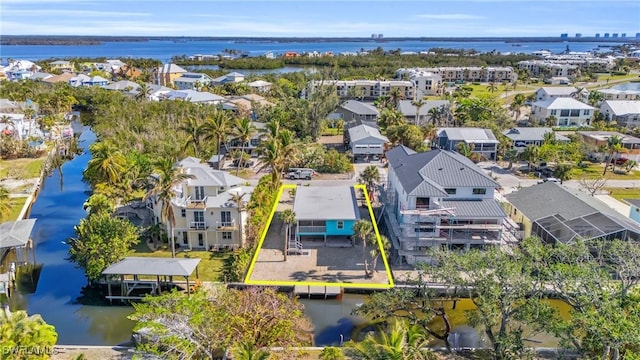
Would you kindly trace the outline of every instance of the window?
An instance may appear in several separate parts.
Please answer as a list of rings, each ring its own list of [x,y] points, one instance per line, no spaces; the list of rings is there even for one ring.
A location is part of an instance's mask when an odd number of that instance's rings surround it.
[[[485,195],[486,193],[486,188],[474,188],[473,190],[473,194],[476,195]]]
[[[446,188],[444,189],[446,193],[451,195],[455,195],[457,190],[456,188]]]
[[[205,194],[204,187],[200,186],[196,186],[195,189],[195,200],[203,200],[205,196]]]
[[[188,233],[186,232],[184,232],[182,233],[183,237],[183,243],[184,245],[188,245]]]
[[[197,222],[204,222],[204,212],[202,211],[194,211],[194,221]]]
[[[344,221],[337,221],[337,229],[341,230],[344,229]]]
[[[229,211],[221,211],[220,215],[221,215],[220,220],[222,224],[226,226],[231,224],[230,223],[232,222],[231,217],[231,212]]]
[[[580,111],[579,109],[575,109],[570,111],[570,116],[575,117],[581,116],[580,115]]]
[[[557,112],[557,110],[551,110],[550,115],[555,116]]]
[[[416,198],[416,208],[418,209],[422,209],[429,208],[429,198],[425,198],[420,197]]]
[[[565,117],[569,116],[570,112],[570,110],[566,109],[568,110],[561,110],[560,112],[560,116]]]
[[[204,235],[202,233],[198,233],[198,245],[201,247],[205,246],[204,245]]]
[[[186,209],[181,209],[181,217],[186,217]]]
[[[222,232],[222,239],[227,240],[231,240],[232,238],[232,232]]]
[[[590,110],[584,110],[583,115],[588,115],[586,116],[590,115]]]

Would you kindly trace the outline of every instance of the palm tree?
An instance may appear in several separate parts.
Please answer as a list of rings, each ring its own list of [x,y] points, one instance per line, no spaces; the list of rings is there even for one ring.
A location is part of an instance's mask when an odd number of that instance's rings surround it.
[[[392,109],[383,109],[380,114],[379,123],[386,128],[397,125],[401,125],[405,123],[405,119],[404,115],[400,112],[396,110]]]
[[[146,83],[142,83],[137,90],[137,92],[135,96],[135,99],[141,101],[146,101],[150,97],[152,90],[150,86]]]
[[[232,132],[232,128],[231,119],[228,113],[224,110],[216,109],[206,121],[203,125],[202,132],[204,141],[214,140],[217,148],[217,154],[220,155],[223,142]],[[221,160],[217,166],[219,171],[221,168]]]
[[[380,328],[377,336],[368,334],[363,341],[357,343],[352,341],[345,344],[345,352],[351,359],[366,360],[377,360],[381,359],[390,360],[419,360],[436,359],[436,355],[425,349],[427,345],[427,337],[423,329],[416,325],[410,325],[405,321],[396,320],[388,326],[387,332]]]
[[[285,209],[280,215],[281,220],[285,223],[285,235],[283,251],[284,256],[284,260],[286,263],[287,259],[288,247],[288,242],[290,237],[291,227],[295,220],[296,216],[292,209]]]
[[[520,116],[521,112],[521,107],[524,105],[525,101],[525,96],[522,94],[516,94],[513,101],[512,102],[509,107],[510,110],[514,112],[514,120],[518,120]]]
[[[638,163],[634,160],[627,160],[623,165],[627,173],[631,172],[632,169],[638,165]]]
[[[231,349],[231,354],[233,355],[233,359],[240,360],[267,360],[270,356],[269,352],[265,351],[261,349],[256,349],[255,344],[249,341],[243,341]]]
[[[354,237],[362,242],[363,251],[363,255],[365,270],[365,274],[368,278],[370,275],[368,267],[368,262],[366,248],[368,242],[370,242],[373,234],[373,226],[371,222],[363,219],[356,222],[353,226]]]
[[[174,188],[184,181],[193,178],[193,175],[182,173],[181,169],[174,166],[171,160],[165,158],[161,158],[153,164],[156,173],[154,177],[154,181],[153,186],[144,198],[155,197],[155,202],[162,201],[161,216],[162,221],[168,223],[169,227],[169,235],[172,257],[175,257],[175,240],[173,232],[175,224],[175,215],[171,201],[175,195]]]
[[[396,109],[398,105],[400,100],[404,99],[404,95],[401,90],[400,88],[396,87],[391,89],[388,95],[390,98],[391,102],[394,106]]]
[[[2,221],[6,220],[11,212],[12,207],[11,204],[11,199],[9,190],[4,186],[0,186],[0,221]]]
[[[615,163],[613,158],[615,154],[617,154],[621,151],[622,147],[622,138],[617,135],[613,135],[607,139],[608,156],[603,173],[603,177],[606,174],[608,166],[612,163],[615,168]]]
[[[377,246],[369,252],[372,259],[372,267],[371,271],[373,272],[377,272],[377,261],[379,257],[383,254],[379,246]],[[384,249],[385,255],[391,248],[391,244],[387,237],[381,234],[380,239],[381,244],[383,251]]]
[[[367,190],[370,197],[373,193],[375,185],[380,182],[381,178],[378,169],[375,165],[369,165],[362,171],[358,178],[358,182],[365,184]]]
[[[231,193],[231,198],[230,200],[236,204],[238,222],[238,226],[240,239],[241,247],[245,247],[245,240],[244,231],[243,227],[242,214],[246,209],[246,203],[243,198],[248,193],[241,193],[241,190],[237,191],[238,192]]]
[[[416,100],[412,100],[411,104],[416,108],[415,125],[418,125],[419,123],[420,113],[420,109],[426,104],[424,100],[422,99],[418,99]]]
[[[437,126],[439,125],[443,114],[441,110],[441,107],[434,107],[428,110],[428,114],[430,115],[430,119],[433,124]]]
[[[539,151],[539,147],[531,144],[526,146],[521,155],[522,159],[526,161],[527,161],[528,166],[528,170],[530,173],[532,163],[538,160],[540,154]]]
[[[233,129],[233,134],[236,138],[241,144],[241,154],[236,171],[236,177],[238,174],[240,169],[244,163],[243,159],[247,143],[251,140],[252,136],[256,133],[256,129],[249,118],[244,117],[237,120]]]
[[[456,149],[459,153],[468,158],[470,158],[472,154],[475,147],[476,146],[472,143],[460,142],[456,144]]]
[[[494,93],[498,88],[494,81],[490,81],[487,87],[487,89],[490,93]]]
[[[570,179],[571,178],[571,174],[572,166],[569,164],[558,164],[555,170],[554,171],[554,176],[559,179],[561,184],[565,181]]]
[[[89,149],[92,155],[92,159],[88,163],[86,168],[83,173],[84,177],[93,185],[100,183],[104,183],[111,186],[116,186],[121,178],[126,172],[127,160],[115,144],[109,141],[101,141],[91,145]]]
[[[552,131],[544,133],[543,138],[543,144],[555,145],[556,143],[556,136],[554,132]]]
[[[194,151],[194,155],[199,158],[200,154],[200,146],[201,140],[203,133],[203,128],[199,122],[198,117],[193,115],[190,115],[185,118],[183,122],[178,128],[179,131],[186,133],[187,137],[182,147],[183,151],[185,151],[190,147],[192,147]]]

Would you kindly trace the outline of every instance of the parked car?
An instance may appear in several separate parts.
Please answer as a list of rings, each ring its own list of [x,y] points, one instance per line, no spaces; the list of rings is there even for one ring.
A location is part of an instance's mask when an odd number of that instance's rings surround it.
[[[314,173],[314,169],[288,169],[290,170],[287,175],[287,178],[292,180],[299,179],[311,180],[312,177]]]
[[[255,162],[252,160],[246,160],[242,162],[242,167],[248,168],[254,166]],[[233,165],[234,167],[238,167],[239,165],[239,159],[234,159],[233,161]]]
[[[543,178],[543,182],[552,182],[560,184],[561,183],[560,179],[552,177],[549,177],[544,179]]]
[[[620,158],[614,159],[613,163],[616,165],[624,165],[629,159],[622,157],[618,157]]]

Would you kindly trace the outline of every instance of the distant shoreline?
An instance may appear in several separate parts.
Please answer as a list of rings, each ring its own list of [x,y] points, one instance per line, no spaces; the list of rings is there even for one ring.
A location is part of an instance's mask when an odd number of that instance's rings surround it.
[[[316,43],[329,42],[347,42],[380,43],[395,41],[407,41],[444,42],[448,41],[461,42],[486,42],[501,41],[508,43],[548,42],[552,43],[565,42],[597,42],[621,44],[626,43],[640,43],[640,38],[631,37],[627,38],[582,37],[578,38],[572,37],[567,38],[553,37],[393,37],[378,39],[363,37],[198,37],[176,36],[89,36],[71,35],[67,36],[59,35],[3,35],[0,41],[0,45],[68,45],[72,46],[85,45],[99,45],[106,42],[132,42],[165,41],[183,42],[198,41],[229,41],[235,43],[289,43],[312,42]]]

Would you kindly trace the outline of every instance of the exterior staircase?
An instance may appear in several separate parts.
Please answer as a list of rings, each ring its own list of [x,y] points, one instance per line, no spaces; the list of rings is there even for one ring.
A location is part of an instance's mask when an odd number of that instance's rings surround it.
[[[292,230],[290,236],[289,234],[288,253],[298,254],[298,255],[303,253],[303,249],[302,244],[296,237]]]

